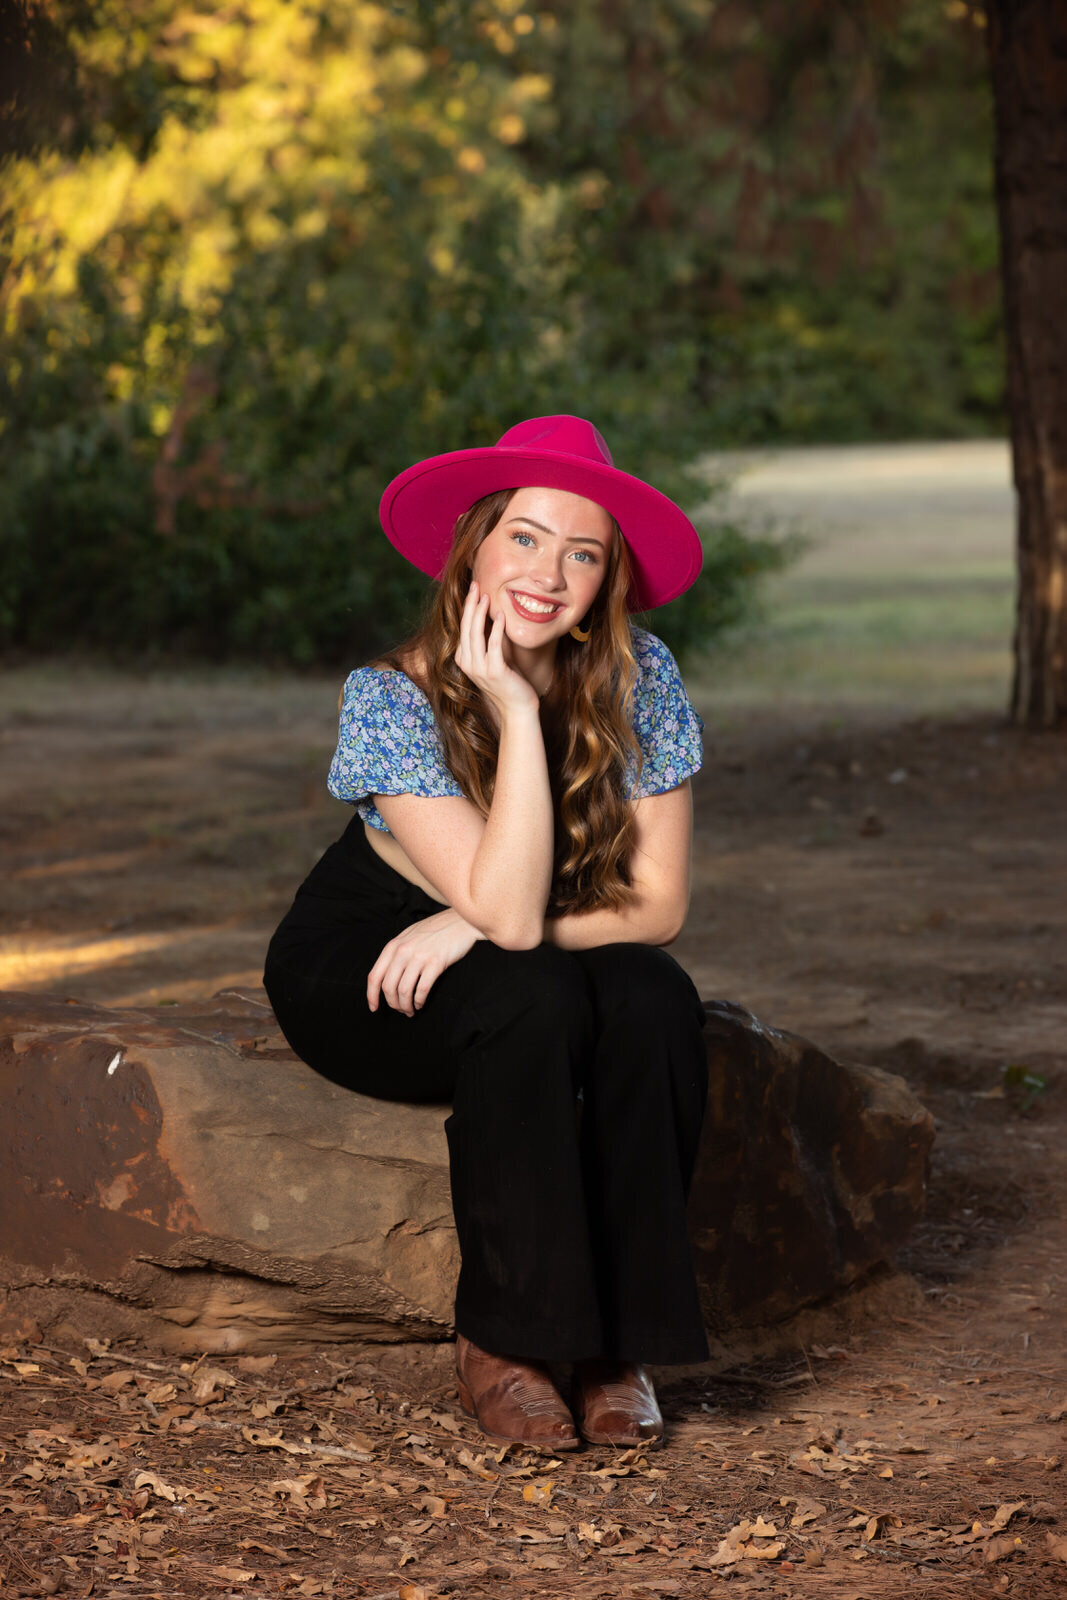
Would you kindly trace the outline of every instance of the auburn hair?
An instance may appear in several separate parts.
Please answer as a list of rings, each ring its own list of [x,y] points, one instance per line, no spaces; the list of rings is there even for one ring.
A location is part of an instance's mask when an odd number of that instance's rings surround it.
[[[582,626],[591,633],[587,643],[576,642],[568,633],[558,641],[553,682],[541,704],[555,819],[554,872],[548,910],[556,914],[622,906],[633,898],[631,862],[635,838],[634,806],[630,795],[642,756],[631,722],[636,669],[626,603],[631,579],[628,549],[615,522],[605,577]],[[405,672],[424,691],[432,706],[447,765],[466,796],[486,816],[493,798],[499,739],[483,695],[455,663],[462,611],[472,579],[475,552],[503,516],[515,489],[497,491],[476,502],[456,523],[450,554],[425,620],[413,636],[382,659],[382,665]]]

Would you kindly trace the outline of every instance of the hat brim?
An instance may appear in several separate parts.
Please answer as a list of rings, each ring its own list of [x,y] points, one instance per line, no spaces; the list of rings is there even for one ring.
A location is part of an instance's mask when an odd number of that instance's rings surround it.
[[[550,451],[496,446],[453,452],[416,463],[398,476],[387,488],[380,504],[381,524],[392,545],[410,562],[431,577],[439,578],[446,564],[457,519],[481,498],[499,490],[527,487],[562,489],[596,502],[614,518],[626,541],[631,556],[632,580],[627,609],[637,613],[666,604],[689,588],[701,572],[703,556],[700,538],[688,517],[666,496],[642,480],[609,465]]]

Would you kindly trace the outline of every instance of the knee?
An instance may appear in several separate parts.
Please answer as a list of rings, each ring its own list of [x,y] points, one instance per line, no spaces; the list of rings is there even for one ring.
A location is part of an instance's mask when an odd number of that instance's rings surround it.
[[[689,975],[667,951],[659,947],[637,944],[619,944],[588,951],[587,962],[593,989],[603,1016],[620,1015],[635,1018],[683,1018],[702,1027],[704,1020],[703,1004]]]
[[[492,1026],[519,1025],[529,1034],[536,1036],[543,1031],[556,1035],[581,1035],[591,1027],[592,1010],[589,986],[583,969],[573,955],[546,944],[524,951],[497,951],[496,967],[477,1002],[478,1014]]]

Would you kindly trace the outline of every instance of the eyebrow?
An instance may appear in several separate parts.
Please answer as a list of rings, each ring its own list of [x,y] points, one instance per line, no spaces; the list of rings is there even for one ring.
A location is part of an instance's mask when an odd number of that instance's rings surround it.
[[[553,537],[558,537],[558,532],[521,513],[515,515],[508,520],[512,522],[523,522]],[[579,536],[568,536],[568,542],[592,545],[603,551],[607,548],[605,542],[594,536]]]

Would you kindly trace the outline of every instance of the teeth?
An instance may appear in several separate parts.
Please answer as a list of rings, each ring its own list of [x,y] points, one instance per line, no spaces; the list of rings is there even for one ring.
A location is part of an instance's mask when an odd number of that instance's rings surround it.
[[[558,604],[537,602],[525,596],[514,595],[513,597],[520,608],[541,614],[550,614],[559,609]]]

